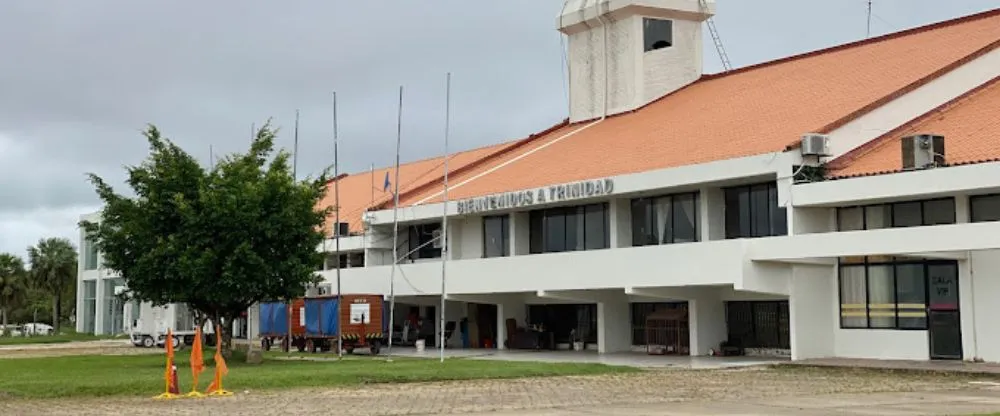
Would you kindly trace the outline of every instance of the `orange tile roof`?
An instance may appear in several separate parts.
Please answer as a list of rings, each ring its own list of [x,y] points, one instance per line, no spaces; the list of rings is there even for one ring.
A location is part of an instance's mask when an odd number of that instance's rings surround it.
[[[362,214],[371,207],[387,203],[391,204],[392,194],[395,184],[395,171],[393,167],[375,169],[373,174],[369,172],[363,172],[351,175],[342,174],[340,180],[341,222],[348,222],[351,232],[363,232]],[[400,175],[399,188],[400,194],[422,189],[429,184],[440,183],[443,176],[443,167],[444,157],[436,157],[400,165]],[[533,135],[526,139],[498,144],[451,154],[449,160],[449,170],[458,173],[481,161],[488,160],[493,156],[531,140]],[[336,207],[336,196],[334,190],[334,179],[328,183],[328,192],[324,199],[319,203],[320,207]],[[331,214],[324,227],[328,235],[332,234],[332,225],[335,220],[335,214]],[[388,172],[391,184],[390,190],[382,192],[386,173]],[[559,128],[563,123],[553,128]]]
[[[945,138],[945,161],[947,165],[961,165],[1000,160],[1000,84],[1000,76],[969,92],[862,146],[828,163],[827,167],[830,178],[843,178],[900,172],[902,166],[900,142],[903,137],[925,133],[942,134]]]
[[[1000,47],[1000,9],[705,77],[640,109],[611,117],[577,132],[591,122],[563,123],[529,138],[452,155],[449,198],[453,200],[560,183],[660,169],[774,152],[796,146],[801,134],[808,132],[826,133],[914,89],[972,59]],[[441,157],[401,166],[400,206],[441,201]],[[371,205],[371,176],[366,172],[341,178],[342,221],[350,222],[352,231],[361,231],[360,215]],[[391,192],[380,192],[384,175],[391,167],[375,171],[377,209],[392,207]],[[333,190],[321,204],[333,205]]]
[[[450,178],[452,185],[467,181],[449,191],[452,200],[548,185],[728,159],[780,151],[794,146],[803,132],[827,132],[947,72],[961,64],[1000,46],[1000,9],[971,16],[706,77],[635,111],[615,116],[567,138],[562,136],[589,123],[583,121],[546,134],[508,154]],[[423,202],[439,202],[440,183],[417,192],[403,193],[400,201],[403,206]],[[529,148],[537,150],[525,156]]]

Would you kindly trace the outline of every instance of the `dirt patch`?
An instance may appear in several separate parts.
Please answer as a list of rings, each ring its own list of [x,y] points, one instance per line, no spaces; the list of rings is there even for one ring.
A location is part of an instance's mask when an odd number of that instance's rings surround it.
[[[85,415],[128,414],[140,408],[146,413],[181,415],[206,413],[224,415],[251,414],[258,415],[325,414],[348,412],[353,415],[405,415],[474,414],[492,411],[534,410],[559,407],[603,406],[619,404],[690,402],[805,396],[886,392],[924,392],[957,390],[969,387],[970,376],[906,375],[871,372],[830,371],[823,369],[756,369],[743,368],[730,370],[669,370],[636,374],[508,380],[493,380],[435,383],[371,385],[354,388],[306,389],[261,392],[240,390],[235,397],[226,398],[155,401],[149,398],[120,398],[69,400],[13,400],[0,403],[0,414],[37,415]]]

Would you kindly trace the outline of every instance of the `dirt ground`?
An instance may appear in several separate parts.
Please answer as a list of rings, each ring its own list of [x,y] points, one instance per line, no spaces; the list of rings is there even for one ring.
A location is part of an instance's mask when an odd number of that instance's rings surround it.
[[[72,355],[116,355],[149,354],[164,353],[161,348],[140,348],[133,346],[126,340],[112,340],[110,341],[86,341],[48,344],[32,344],[0,346],[0,359],[13,358],[50,357]]]
[[[882,393],[908,393],[947,394],[970,389],[974,376],[923,375],[801,368],[789,369],[745,368],[732,370],[661,370],[638,374],[471,382],[374,385],[355,388],[303,389],[264,392],[241,391],[231,398],[189,399],[158,401],[147,398],[118,398],[75,400],[0,400],[0,415],[90,415],[131,414],[140,408],[144,414],[177,415],[199,414],[230,415],[244,414],[263,415],[312,414],[395,415],[473,414],[500,411],[523,415],[548,414],[546,409],[570,408],[583,409],[572,413],[618,414],[605,409],[634,406],[687,407],[724,402],[775,400],[794,401],[796,397],[808,397]],[[627,412],[634,415],[651,413]]]

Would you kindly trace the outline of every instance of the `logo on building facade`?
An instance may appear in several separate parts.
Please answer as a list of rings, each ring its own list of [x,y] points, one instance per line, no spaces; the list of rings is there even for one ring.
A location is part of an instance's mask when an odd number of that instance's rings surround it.
[[[606,178],[539,188],[533,190],[517,191],[457,201],[459,215],[530,206],[540,204],[559,202],[610,195],[614,190],[614,180]]]

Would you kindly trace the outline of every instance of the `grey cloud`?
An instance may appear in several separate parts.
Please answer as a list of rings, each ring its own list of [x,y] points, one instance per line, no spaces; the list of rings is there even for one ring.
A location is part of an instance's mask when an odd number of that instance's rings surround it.
[[[43,218],[66,216],[66,210],[87,209],[97,203],[82,173],[94,171],[119,184],[123,165],[139,163],[147,149],[139,130],[153,121],[170,137],[207,162],[209,145],[219,154],[242,150],[248,142],[250,124],[271,117],[283,129],[279,144],[291,149],[294,110],[302,109],[299,172],[315,172],[332,163],[331,91],[338,91],[342,171],[365,171],[371,162],[384,167],[394,159],[397,87],[405,84],[403,160],[414,160],[442,152],[444,73],[453,72],[452,146],[456,151],[524,136],[565,118],[566,104],[560,37],[554,27],[561,0],[470,1],[466,0],[410,1],[237,0],[150,2],[119,0],[9,0],[0,3],[0,135],[0,215],[7,215],[0,241],[20,241],[13,246],[29,244],[42,232],[51,232]],[[859,39],[865,35],[865,0],[719,0],[717,24],[734,65],[741,66]],[[939,0],[877,1],[873,32],[879,34],[996,7],[996,0],[970,0],[945,4]],[[716,72],[720,66],[710,41],[705,43],[705,71]]]

